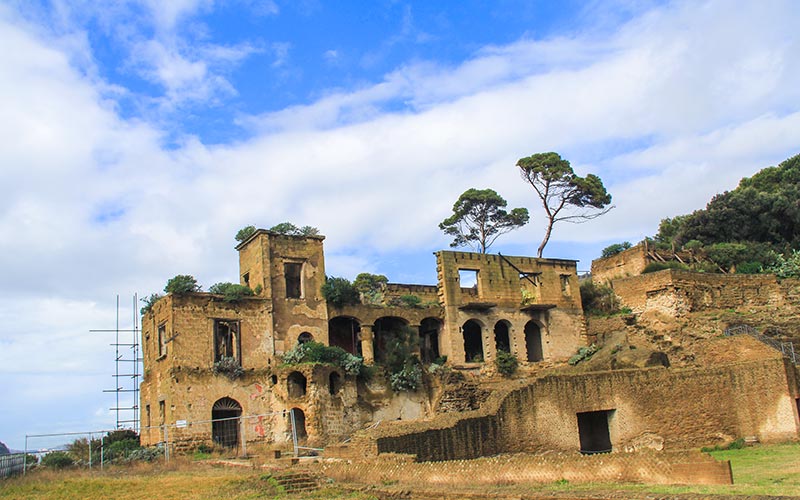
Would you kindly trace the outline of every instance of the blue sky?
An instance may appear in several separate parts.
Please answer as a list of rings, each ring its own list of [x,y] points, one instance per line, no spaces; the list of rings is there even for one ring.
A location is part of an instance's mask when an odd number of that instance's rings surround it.
[[[605,245],[654,234],[660,219],[701,208],[713,194],[734,187],[739,179],[800,152],[800,49],[797,32],[800,9],[794,1],[602,2],[469,1],[461,2],[355,2],[226,0],[0,1],[0,87],[0,181],[6,188],[0,207],[0,385],[4,401],[15,402],[0,412],[0,440],[19,449],[27,434],[113,427],[112,397],[101,391],[112,386],[113,355],[108,338],[88,330],[114,327],[116,293],[126,305],[130,297],[160,291],[170,276],[192,273],[205,286],[237,279],[236,230],[251,223],[264,228],[286,220],[318,227],[325,236],[327,273],[351,278],[361,271],[384,273],[394,282],[434,283],[434,251],[449,245],[438,227],[464,189],[494,188],[514,206],[529,207],[533,220],[527,227],[502,237],[492,249],[508,254],[534,254],[543,233],[543,218],[530,187],[522,182],[514,165],[520,157],[552,149],[571,161],[578,174],[597,173],[614,197],[615,210],[587,224],[557,226],[544,256],[576,259],[584,271]]]

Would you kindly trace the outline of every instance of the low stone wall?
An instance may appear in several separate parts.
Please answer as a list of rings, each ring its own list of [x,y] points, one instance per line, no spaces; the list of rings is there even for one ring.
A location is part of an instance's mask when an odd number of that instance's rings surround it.
[[[321,467],[324,474],[339,481],[373,484],[378,484],[390,481],[441,486],[525,484],[530,483],[546,483],[564,480],[574,483],[597,482],[620,482],[658,484],[732,484],[733,480],[729,461],[717,461],[705,454],[693,451],[674,452],[645,452],[625,454],[610,454],[582,455],[575,453],[562,453],[542,455],[518,454],[496,456],[463,461],[415,463],[411,457],[402,455],[382,455],[380,459],[367,461],[325,461]]]

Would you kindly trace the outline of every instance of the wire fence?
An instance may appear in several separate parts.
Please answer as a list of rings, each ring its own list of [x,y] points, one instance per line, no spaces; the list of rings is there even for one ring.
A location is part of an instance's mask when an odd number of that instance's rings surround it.
[[[110,442],[109,435],[124,429],[42,434],[26,434],[25,439],[25,453],[21,455],[19,468],[25,471],[24,456],[30,453],[41,457],[53,451],[68,451],[78,465],[103,468],[107,463],[143,459],[147,460],[159,456],[168,462],[175,454],[196,451],[214,454],[226,458],[248,457],[250,450],[278,445],[282,442],[286,445],[291,444],[293,456],[298,457],[318,454],[322,449],[305,446],[307,435],[305,427],[305,416],[301,410],[294,410],[242,416],[233,413],[227,415],[223,413],[220,418],[195,421],[178,420],[170,424],[140,427],[139,441],[150,445],[146,448],[126,449],[118,446],[119,442]],[[284,429],[283,436],[276,442],[274,429]],[[64,443],[65,439],[72,441],[68,444]],[[51,444],[55,442],[60,442],[55,447]]]
[[[0,478],[4,478],[23,473],[25,465],[25,459],[26,455],[24,454],[14,454],[0,455]]]
[[[783,342],[764,335],[758,332],[758,330],[748,325],[743,324],[729,327],[724,330],[724,336],[731,336],[745,334],[751,336],[765,344],[781,352],[783,356],[788,359],[794,364],[798,364],[798,356],[792,342]]]

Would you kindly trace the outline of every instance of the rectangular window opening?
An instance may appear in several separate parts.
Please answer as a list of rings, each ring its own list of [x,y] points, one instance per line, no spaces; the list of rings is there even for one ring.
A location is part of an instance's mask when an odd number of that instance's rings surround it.
[[[242,276],[243,285],[249,287],[250,285],[250,278],[249,273],[250,272],[246,273]]]
[[[145,426],[149,428],[151,425],[151,411],[150,404],[147,404],[145,408],[146,409],[146,413]]]
[[[459,281],[461,289],[469,289],[478,290],[478,270],[466,269],[458,269],[459,277]]]
[[[562,294],[566,296],[571,296],[570,274],[561,274],[560,279]]]
[[[218,362],[225,358],[233,358],[237,364],[241,365],[240,338],[240,325],[239,321],[233,320],[226,320],[216,319],[214,322],[214,362]]]
[[[577,418],[580,442],[580,452],[583,454],[588,454],[607,453],[612,451],[612,446],[609,429],[610,423],[616,410],[606,410],[577,413]]]
[[[159,425],[163,426],[163,424],[164,426],[166,421],[165,410],[166,406],[165,405],[165,401],[161,400],[163,401],[159,401]]]
[[[163,323],[158,326],[158,357],[166,356],[166,345],[167,341],[166,336],[166,323]]]
[[[302,298],[302,263],[290,262],[286,262],[284,265],[284,271],[286,287],[286,298]]]

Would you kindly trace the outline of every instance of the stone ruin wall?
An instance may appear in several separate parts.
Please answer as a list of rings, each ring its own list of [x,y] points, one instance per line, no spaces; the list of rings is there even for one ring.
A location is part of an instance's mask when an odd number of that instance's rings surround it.
[[[433,423],[412,423],[376,429],[375,451],[383,453],[401,453],[415,455],[419,461],[459,460],[510,452],[538,452],[551,450],[578,451],[579,445],[576,412],[614,410],[609,423],[609,430],[614,450],[631,450],[652,447],[674,450],[722,442],[753,435],[763,442],[796,439],[798,435],[797,394],[794,373],[777,354],[773,359],[701,369],[663,369],[626,370],[578,375],[549,376],[511,392],[496,405],[488,404],[482,409],[444,425]],[[353,440],[363,446],[363,453],[369,453],[370,442]]]
[[[609,257],[592,260],[591,271],[592,280],[598,283],[608,283],[615,279],[620,278],[640,275],[650,261],[647,256],[647,253],[644,245],[641,243]]]
[[[800,280],[794,279],[777,280],[774,275],[730,275],[698,273],[669,269],[643,275],[617,279],[612,282],[613,289],[624,305],[630,307],[633,312],[641,313],[647,310],[655,310],[677,317],[690,313],[710,309],[736,309],[752,307],[795,308],[800,304]]]

